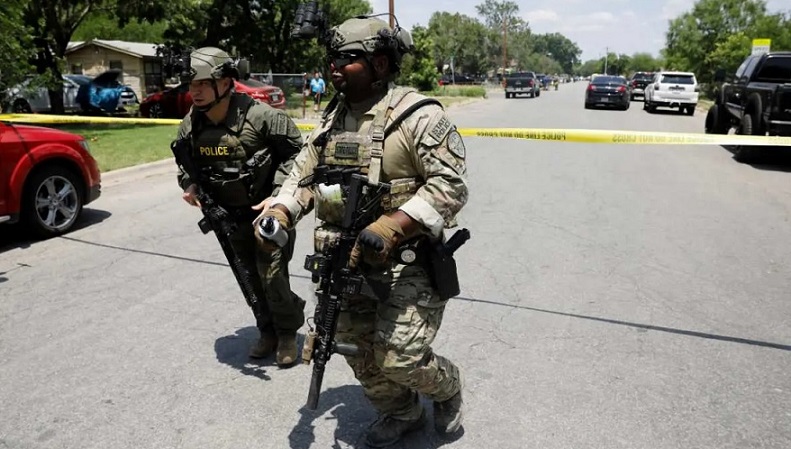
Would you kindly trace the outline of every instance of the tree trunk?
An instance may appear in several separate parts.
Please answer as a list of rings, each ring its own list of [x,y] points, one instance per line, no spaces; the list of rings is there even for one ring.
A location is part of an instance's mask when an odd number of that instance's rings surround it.
[[[58,90],[48,90],[52,114],[64,114],[65,110],[63,98],[63,84],[60,82]]]

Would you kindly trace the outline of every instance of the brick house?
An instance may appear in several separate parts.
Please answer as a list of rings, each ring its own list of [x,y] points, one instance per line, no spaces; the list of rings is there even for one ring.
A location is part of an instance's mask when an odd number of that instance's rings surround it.
[[[156,46],[152,43],[142,43],[111,40],[104,40],[94,39],[89,41],[69,42],[66,52],[67,73],[95,76],[111,69],[119,69],[123,72],[119,82],[130,86],[135,92],[141,101],[148,94],[160,90],[164,87],[162,69],[162,59],[156,55]]]

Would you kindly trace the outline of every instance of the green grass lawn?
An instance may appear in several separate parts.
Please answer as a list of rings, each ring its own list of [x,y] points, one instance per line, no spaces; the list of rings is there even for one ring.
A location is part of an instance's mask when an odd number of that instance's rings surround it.
[[[165,159],[172,156],[169,143],[177,136],[178,125],[118,125],[86,124],[84,125],[64,125],[52,126],[70,132],[81,135],[88,141],[92,154],[97,161],[102,172],[106,172],[117,169]]]

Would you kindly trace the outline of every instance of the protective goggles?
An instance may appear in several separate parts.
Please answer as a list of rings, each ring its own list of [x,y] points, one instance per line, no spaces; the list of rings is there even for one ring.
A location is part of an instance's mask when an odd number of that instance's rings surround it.
[[[337,68],[340,68],[350,64],[364,57],[366,53],[360,52],[332,52],[327,55],[327,63]]]

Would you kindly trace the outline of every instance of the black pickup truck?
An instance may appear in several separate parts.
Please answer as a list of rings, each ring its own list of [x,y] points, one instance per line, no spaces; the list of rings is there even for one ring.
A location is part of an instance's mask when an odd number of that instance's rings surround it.
[[[705,124],[705,132],[711,134],[727,134],[733,126],[740,135],[766,135],[791,136],[791,52],[772,52],[767,54],[748,56],[737,70],[734,76],[726,76],[724,71],[718,70],[714,78],[715,82],[722,83],[716,91],[714,105],[709,109]],[[737,148],[734,157],[739,162],[751,162],[759,158],[761,147],[744,145]]]
[[[540,89],[539,82],[534,72],[518,72],[506,75],[504,82],[505,98],[511,98],[521,94],[526,94],[532,98],[540,96],[541,91]]]

